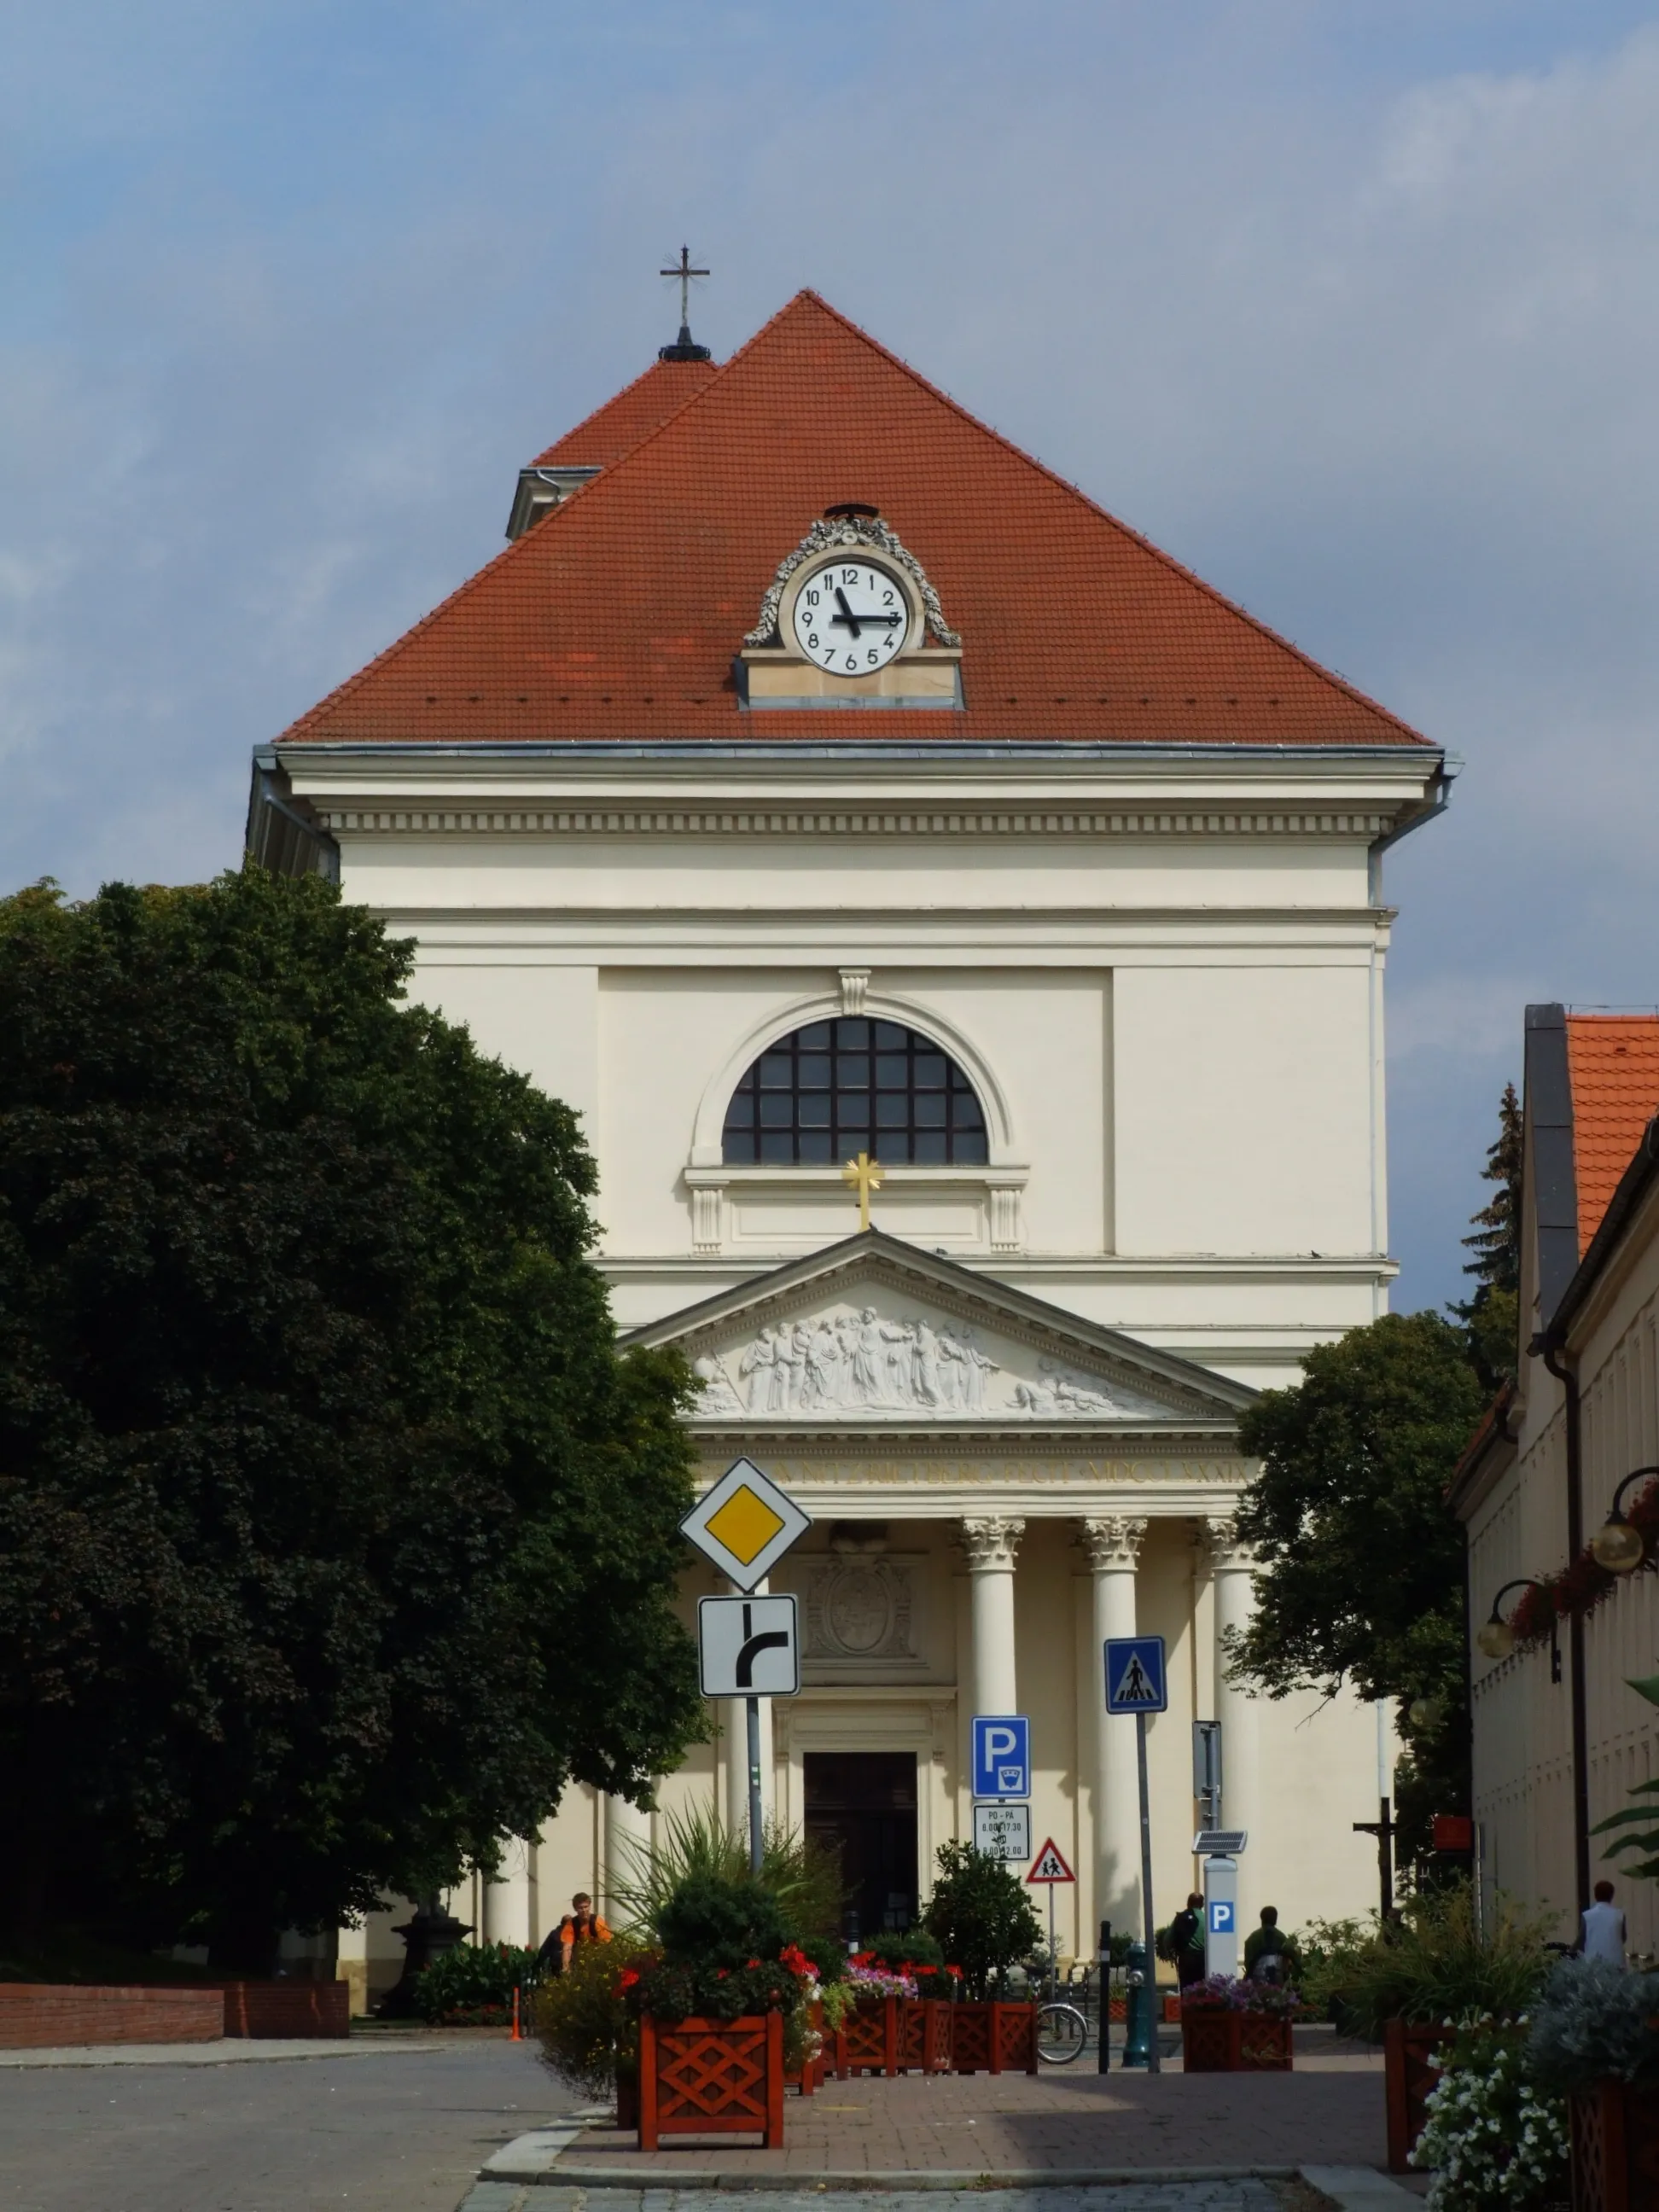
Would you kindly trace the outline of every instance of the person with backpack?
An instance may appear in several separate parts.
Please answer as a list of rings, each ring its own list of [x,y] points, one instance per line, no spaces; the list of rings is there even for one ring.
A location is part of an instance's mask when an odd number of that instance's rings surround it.
[[[546,1937],[538,1954],[538,1963],[544,1978],[561,1973],[569,1966],[575,1946],[587,1942],[611,1942],[612,1935],[605,1920],[594,1911],[591,1895],[580,1892],[572,1899],[572,1911],[562,1917],[557,1928]]]

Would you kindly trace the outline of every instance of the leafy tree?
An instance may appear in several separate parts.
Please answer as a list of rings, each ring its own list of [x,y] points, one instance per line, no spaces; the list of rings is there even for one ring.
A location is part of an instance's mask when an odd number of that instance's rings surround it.
[[[983,1999],[992,1978],[1030,1956],[1042,1940],[1042,1929],[1023,1884],[1000,1861],[958,1841],[941,1844],[937,1852],[938,1875],[924,1919],[925,1927],[937,1939],[948,1962],[960,1966],[970,1996]]]
[[[1332,1695],[1346,1682],[1364,1697],[1423,1700],[1428,1711],[1403,1723],[1411,1755],[1400,1778],[1408,1854],[1425,1847],[1427,1816],[1468,1802],[1468,1723],[1464,1691],[1464,1534],[1443,1500],[1449,1478],[1479,1419],[1484,1399],[1462,1331],[1434,1312],[1387,1316],[1310,1352],[1299,1386],[1264,1395],[1241,1419],[1240,1444],[1262,1468],[1242,1501],[1237,1523],[1261,1560],[1257,1609],[1234,1650],[1234,1670],[1277,1698],[1310,1686]]]
[[[1518,1356],[1521,1201],[1523,1132],[1521,1104],[1512,1082],[1507,1085],[1500,1100],[1498,1135],[1489,1148],[1482,1178],[1498,1186],[1492,1200],[1470,1217],[1473,1233],[1462,1240],[1474,1255],[1463,1270],[1478,1279],[1474,1297],[1450,1309],[1468,1330],[1470,1356],[1486,1390],[1494,1392],[1504,1379],[1515,1377]]]
[[[105,1920],[152,1940],[206,1938],[222,1963],[259,1967],[280,1926],[323,1927],[494,1862],[500,1837],[533,1834],[573,1778],[641,1800],[699,1725],[691,1647],[671,1612],[679,1521],[690,1497],[684,1367],[669,1355],[617,1355],[603,1282],[589,1260],[594,1170],[570,1111],[474,1048],[465,1031],[401,1000],[412,953],[319,881],[283,882],[252,870],[195,889],[110,887],[76,907],[45,884],[0,902],[0,1899],[25,1931],[100,1899]]]

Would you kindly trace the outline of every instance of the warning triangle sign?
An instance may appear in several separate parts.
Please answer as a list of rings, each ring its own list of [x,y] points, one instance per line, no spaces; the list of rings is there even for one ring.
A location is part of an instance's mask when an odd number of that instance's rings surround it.
[[[1026,1879],[1027,1885],[1074,1882],[1075,1877],[1051,1838],[1045,1840]]]

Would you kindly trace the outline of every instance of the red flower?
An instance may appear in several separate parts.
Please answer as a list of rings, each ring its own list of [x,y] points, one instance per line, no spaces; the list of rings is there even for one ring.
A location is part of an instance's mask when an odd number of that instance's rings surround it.
[[[717,1978],[724,1979],[728,1978],[728,1970],[723,1968],[717,1970]]]
[[[617,1985],[619,1992],[627,1990],[638,1984],[641,1977],[638,1972],[630,1966],[623,1969],[619,1978]]]
[[[787,1945],[781,1953],[779,1963],[799,1978],[812,1978],[817,1969],[797,1944]]]
[[[963,1970],[958,1966],[951,1965],[947,1965],[945,1970],[947,1974],[955,1979],[959,1980],[963,1978]]]

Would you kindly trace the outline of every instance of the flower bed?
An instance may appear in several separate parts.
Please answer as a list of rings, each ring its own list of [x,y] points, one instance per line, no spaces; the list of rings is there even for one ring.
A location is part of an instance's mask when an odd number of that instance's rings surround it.
[[[1221,1975],[1189,1984],[1182,1995],[1180,2011],[1185,2071],[1291,2070],[1293,2065],[1292,2023],[1300,2003],[1295,1990]]]

